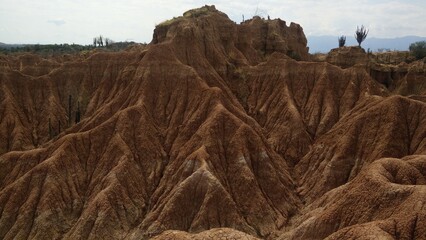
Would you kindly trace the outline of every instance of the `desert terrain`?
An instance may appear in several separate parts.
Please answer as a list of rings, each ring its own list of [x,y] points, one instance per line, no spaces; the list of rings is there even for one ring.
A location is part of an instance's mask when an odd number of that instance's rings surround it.
[[[426,68],[424,60],[409,60],[405,53],[371,54],[358,47],[335,48],[320,60],[308,54],[308,45],[302,26],[279,19],[268,20],[256,17],[237,24],[213,6],[204,6],[157,25],[150,44],[116,52],[97,50],[81,54],[44,57],[33,54],[0,55],[0,239],[386,239],[426,239]]]

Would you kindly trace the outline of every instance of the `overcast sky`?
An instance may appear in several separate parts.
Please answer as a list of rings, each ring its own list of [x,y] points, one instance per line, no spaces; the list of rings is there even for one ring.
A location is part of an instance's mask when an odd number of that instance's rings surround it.
[[[205,1],[192,0],[178,1],[151,0],[6,0],[0,0],[0,42],[7,43],[67,43],[90,44],[94,36],[101,34],[116,41],[150,42],[155,25],[175,16],[181,16],[184,11],[208,4],[215,4],[216,8],[225,13],[235,22],[241,22],[243,13],[246,19],[251,18],[256,12],[264,17],[281,18],[289,23],[294,22],[301,24],[306,35],[345,35],[352,36],[357,25],[365,24],[370,30],[369,37],[383,37],[390,38],[411,35],[426,36],[426,0],[396,0],[392,1],[376,0],[276,0],[263,1],[245,0],[231,1],[227,0]]]

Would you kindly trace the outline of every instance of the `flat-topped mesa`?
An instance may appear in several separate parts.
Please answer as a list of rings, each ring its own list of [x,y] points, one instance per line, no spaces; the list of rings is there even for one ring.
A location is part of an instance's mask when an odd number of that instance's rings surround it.
[[[205,49],[208,44],[213,42],[217,46],[223,46],[227,54],[230,54],[232,48],[236,48],[250,63],[254,64],[259,62],[274,52],[278,52],[283,53],[297,60],[309,60],[307,44],[307,40],[300,25],[292,23],[288,27],[285,21],[279,19],[269,20],[263,19],[257,16],[238,24],[229,19],[227,15],[217,10],[214,5],[210,6],[206,6],[200,8],[187,11],[181,16],[163,22],[157,25],[154,31],[152,44],[164,43],[169,41],[174,42],[181,46],[195,43],[194,48],[199,44]]]

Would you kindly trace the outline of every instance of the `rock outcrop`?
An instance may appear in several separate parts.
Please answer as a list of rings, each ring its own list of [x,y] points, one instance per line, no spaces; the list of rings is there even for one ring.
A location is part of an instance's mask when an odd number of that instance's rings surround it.
[[[374,236],[381,237],[419,237],[425,236],[423,209],[426,145],[426,106],[423,89],[411,97],[394,96],[398,91],[387,88],[377,80],[365,66],[343,67],[324,62],[310,62],[302,27],[293,23],[287,26],[284,21],[256,18],[237,24],[212,6],[205,6],[158,25],[149,46],[122,52],[94,52],[86,55],[47,59],[32,55],[0,57],[0,238],[5,239],[270,239],[322,239],[328,237],[332,239]],[[407,85],[395,80],[395,89],[422,84],[424,66],[413,62],[403,78]],[[76,113],[81,114],[81,121],[76,121]],[[406,209],[418,209],[416,214]],[[411,76],[415,64],[419,65]]]
[[[356,65],[363,65],[367,64],[369,59],[367,54],[363,48],[359,47],[352,46],[350,47],[342,47],[333,49],[327,54],[326,58],[326,62],[339,66],[343,68],[347,68],[352,67]]]
[[[425,167],[426,159],[424,155],[412,155],[401,159],[391,158],[378,159],[367,168],[363,168],[360,174],[348,184],[329,192],[306,208],[307,212],[295,223],[298,227],[281,236],[281,239],[353,239],[359,238],[368,239],[421,239],[426,238],[424,201]]]
[[[426,91],[425,80],[425,61],[423,60],[415,61],[414,57],[408,52],[365,53],[365,50],[359,47],[343,47],[333,49],[327,54],[324,60],[329,63],[344,68],[357,67],[366,69],[369,73],[371,77],[388,88],[392,92],[399,95],[408,96],[414,95],[417,96],[425,95]],[[314,56],[313,59],[318,61],[319,56]]]

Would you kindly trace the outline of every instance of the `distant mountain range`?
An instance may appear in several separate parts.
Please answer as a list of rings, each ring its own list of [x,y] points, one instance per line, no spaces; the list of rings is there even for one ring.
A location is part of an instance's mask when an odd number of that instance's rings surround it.
[[[0,42],[0,48],[7,49],[9,49],[15,47],[21,47],[25,45],[23,44],[7,44]]]
[[[426,41],[426,37],[412,36],[408,36],[396,38],[369,38],[367,35],[367,39],[362,43],[362,47],[366,50],[369,49],[372,51],[378,51],[378,49],[392,50],[396,50],[403,51],[408,50],[410,44],[414,42],[421,41]],[[308,42],[309,52],[312,53],[320,52],[325,53],[329,52],[332,49],[338,47],[338,36],[307,36]],[[358,45],[358,44],[353,36],[346,36],[346,46]]]

